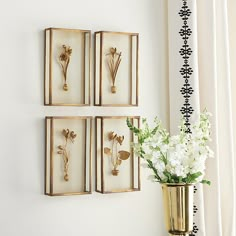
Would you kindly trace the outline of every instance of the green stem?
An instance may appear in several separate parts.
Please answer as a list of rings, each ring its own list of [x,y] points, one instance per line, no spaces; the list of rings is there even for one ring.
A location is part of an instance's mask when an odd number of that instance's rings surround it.
[[[146,160],[148,164],[148,167],[153,170],[153,171],[158,182],[162,182],[162,180],[158,174],[156,169],[153,164],[151,160]]]

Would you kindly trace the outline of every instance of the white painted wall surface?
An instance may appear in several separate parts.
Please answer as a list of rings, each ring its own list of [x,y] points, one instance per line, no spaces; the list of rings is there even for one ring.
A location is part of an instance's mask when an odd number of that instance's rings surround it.
[[[146,180],[147,172],[142,169],[142,192],[103,195],[93,192],[92,195],[64,197],[48,197],[43,194],[44,190],[44,116],[50,115],[139,115],[152,118],[157,114],[168,126],[167,55],[167,43],[166,0],[66,0],[37,0],[11,0],[5,1],[1,0],[0,26],[0,62],[1,74],[0,93],[1,109],[0,128],[1,132],[0,139],[0,236],[128,236],[157,236],[166,235],[163,224],[161,193],[159,185],[151,183]],[[43,107],[43,49],[44,45],[43,36],[43,30],[48,27],[81,28],[83,29],[140,32],[140,106],[136,108],[115,108],[89,107],[85,108],[71,107]]]

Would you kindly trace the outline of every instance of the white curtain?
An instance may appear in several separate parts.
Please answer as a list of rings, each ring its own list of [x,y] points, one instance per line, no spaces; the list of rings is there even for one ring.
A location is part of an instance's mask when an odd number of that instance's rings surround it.
[[[186,119],[186,124],[193,122],[202,110],[206,108],[213,114],[212,121],[212,147],[215,153],[215,159],[210,159],[207,163],[206,178],[212,181],[212,186],[196,186],[196,190],[194,208],[195,212],[194,217],[194,230],[192,235],[201,236],[236,236],[235,223],[235,173],[234,148],[236,144],[234,136],[236,129],[235,125],[236,117],[236,22],[236,0],[168,0],[169,53],[169,76],[170,98],[170,126],[172,134],[176,132],[181,115],[184,115]]]

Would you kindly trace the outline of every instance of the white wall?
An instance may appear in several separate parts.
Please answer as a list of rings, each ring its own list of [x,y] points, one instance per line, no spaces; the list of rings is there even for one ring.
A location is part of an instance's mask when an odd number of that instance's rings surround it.
[[[104,195],[95,192],[91,195],[66,197],[48,197],[43,195],[44,187],[44,116],[49,115],[137,115],[153,118],[156,114],[168,125],[167,120],[168,116],[167,65],[166,11],[165,0],[69,0],[65,1],[59,0],[11,0],[5,1],[1,0],[0,66],[1,70],[0,97],[1,101],[0,144],[1,149],[0,160],[0,236],[88,236],[92,235],[99,236],[157,236],[166,235],[163,224],[160,186],[146,181],[147,172],[142,171],[142,192]],[[43,107],[43,30],[47,27],[57,27],[91,29],[92,31],[103,30],[140,32],[140,106],[136,108],[96,108],[92,106],[87,108],[65,107]]]

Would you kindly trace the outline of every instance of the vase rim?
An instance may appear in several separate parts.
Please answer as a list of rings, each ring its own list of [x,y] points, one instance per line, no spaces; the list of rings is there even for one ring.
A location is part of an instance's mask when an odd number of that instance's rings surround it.
[[[191,183],[161,183],[161,185],[173,187],[176,186],[192,186],[196,184]]]

